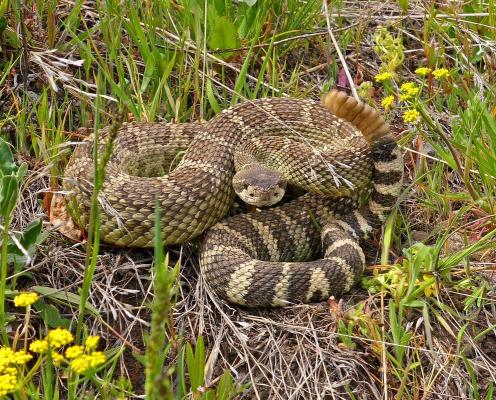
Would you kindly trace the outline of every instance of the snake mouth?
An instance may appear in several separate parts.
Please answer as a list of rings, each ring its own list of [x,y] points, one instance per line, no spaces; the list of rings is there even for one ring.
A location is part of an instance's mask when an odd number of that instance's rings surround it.
[[[259,207],[266,207],[274,205],[281,201],[285,193],[287,183],[282,174],[276,171],[263,168],[252,168],[240,171],[233,177],[233,187],[237,195],[247,204]]]
[[[272,190],[266,191],[260,191],[254,188],[249,189],[245,192],[240,194],[239,196],[245,203],[259,207],[267,207],[272,206],[280,202],[284,196],[285,190],[279,187]]]

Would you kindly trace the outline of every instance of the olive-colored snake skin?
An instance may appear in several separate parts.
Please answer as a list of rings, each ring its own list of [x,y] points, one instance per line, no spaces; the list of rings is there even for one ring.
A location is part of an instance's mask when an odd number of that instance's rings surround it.
[[[388,127],[375,110],[339,92],[333,91],[326,96],[323,104],[310,100],[274,98],[251,101],[226,110],[205,124],[133,123],[124,125],[118,133],[106,171],[106,178],[99,197],[101,208],[101,237],[105,242],[121,246],[148,247],[153,246],[154,204],[160,202],[162,227],[166,245],[183,243],[196,237],[224,217],[235,199],[231,181],[234,174],[234,156],[236,148],[256,137],[273,136],[288,137],[311,145],[324,143],[322,151],[315,151],[315,157],[294,154],[302,169],[292,168],[293,178],[306,169],[311,173],[310,186],[317,188],[317,194],[307,194],[282,206],[256,213],[236,216],[212,228],[202,241],[200,251],[201,270],[207,284],[218,295],[232,302],[250,306],[277,306],[298,302],[317,301],[348,290],[359,275],[365,262],[359,243],[383,222],[387,213],[396,200],[402,184],[403,161],[393,139],[387,135]],[[78,216],[82,225],[87,226],[93,175],[92,140],[87,140],[78,146],[65,171],[64,187],[79,209]],[[372,180],[373,186],[369,202],[358,210],[358,196],[367,190]],[[187,150],[175,170],[166,174],[179,150]],[[99,136],[102,151],[107,136],[105,129]],[[323,186],[317,177],[322,174],[330,177]],[[321,253],[325,256],[322,260],[306,262]],[[333,162],[332,154],[340,156]]]

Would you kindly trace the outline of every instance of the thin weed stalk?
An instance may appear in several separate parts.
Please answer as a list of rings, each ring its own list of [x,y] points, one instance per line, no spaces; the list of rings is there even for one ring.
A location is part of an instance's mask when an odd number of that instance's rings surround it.
[[[80,343],[83,325],[84,313],[91,286],[98,257],[100,238],[100,221],[98,196],[104,180],[105,167],[111,155],[114,141],[115,141],[119,129],[122,125],[124,118],[124,113],[120,112],[109,130],[103,154],[100,159],[98,152],[99,145],[98,140],[99,131],[98,127],[98,118],[95,118],[93,155],[94,165],[94,186],[91,201],[91,207],[88,231],[87,249],[83,282],[80,299],[79,310],[76,333],[76,342]],[[99,105],[98,96],[95,103],[96,115],[98,115]]]

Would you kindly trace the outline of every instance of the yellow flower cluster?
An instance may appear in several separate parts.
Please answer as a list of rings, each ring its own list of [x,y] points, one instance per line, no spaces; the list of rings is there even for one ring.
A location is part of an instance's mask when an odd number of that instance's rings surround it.
[[[32,356],[23,350],[15,351],[7,347],[0,347],[0,396],[3,396],[15,390],[17,385],[18,379],[17,374],[18,372],[16,366],[25,364],[31,360]]]
[[[85,341],[85,346],[73,346],[67,349],[66,354],[66,359],[71,359],[70,366],[76,373],[83,374],[102,365],[106,361],[106,357],[104,353],[99,351],[95,351],[98,345],[100,338],[99,336],[88,336]]]
[[[45,340],[35,340],[30,344],[29,349],[31,352],[38,353],[43,353],[47,351],[49,346],[47,341]]]
[[[401,85],[400,90],[400,97],[399,97],[401,101],[405,101],[410,99],[417,95],[420,91],[420,88],[416,86],[413,82],[406,82]]]
[[[433,76],[437,79],[441,79],[445,77],[449,76],[449,70],[445,68],[439,68],[441,69],[436,69],[432,72]]]
[[[60,367],[63,361],[65,360],[63,355],[60,354],[55,352],[51,352],[51,356],[53,364],[57,367]]]
[[[106,358],[103,352],[93,351],[97,348],[100,338],[99,336],[88,336],[83,346],[75,345],[68,347],[65,351],[65,356],[54,351],[50,353],[54,365],[58,367],[64,362],[67,362],[72,369],[79,374],[83,374],[105,363]],[[45,339],[33,341],[30,346],[30,351],[38,353],[44,353],[51,349],[58,349],[72,342],[74,339],[73,335],[66,329],[59,328],[50,331]]]
[[[420,113],[415,109],[410,109],[412,110],[407,110],[403,115],[403,119],[405,123],[417,123],[420,117]]]
[[[98,345],[100,337],[98,336],[88,336],[85,341],[85,346],[87,350],[95,350]]]
[[[30,361],[33,357],[31,354],[29,354],[23,350],[21,350],[14,353],[14,355],[13,362],[18,365],[23,365]]]
[[[84,354],[77,358],[76,358],[70,362],[70,366],[75,372],[79,374],[83,374],[87,372],[92,369],[96,368],[106,362],[106,357],[103,352],[95,351],[89,354]]]
[[[427,67],[420,67],[416,69],[415,72],[418,75],[424,77],[431,73],[432,71],[433,70]]]
[[[0,376],[0,396],[4,396],[9,393],[15,390],[18,381],[17,378],[17,369],[9,367],[5,369],[3,373]]]
[[[392,78],[392,74],[389,72],[384,72],[375,76],[375,78],[376,82],[380,83]]]
[[[34,353],[46,353],[50,351],[51,358],[54,365],[58,367],[65,363],[78,374],[83,374],[91,371],[100,366],[106,362],[106,357],[104,353],[100,351],[95,351],[98,345],[100,337],[96,336],[89,336],[86,340],[84,346],[74,345],[66,349],[65,353],[65,357],[54,350],[62,347],[72,342],[74,339],[73,335],[66,329],[58,328],[50,331],[44,339],[33,341],[29,347],[30,351]],[[0,347],[0,397],[4,396],[16,390],[19,380],[17,367],[24,365],[30,361],[33,357],[32,355],[23,350],[15,351],[7,347]]]
[[[74,339],[73,335],[66,329],[61,328],[57,328],[48,332],[47,338],[46,338],[51,348],[59,348],[71,343]]]
[[[14,297],[14,305],[17,307],[27,307],[31,305],[36,302],[39,298],[38,294],[34,292],[29,292],[31,293],[23,293]]]
[[[393,95],[389,95],[391,96],[384,97],[381,102],[382,107],[387,110],[391,109],[394,103],[394,99],[395,100]]]
[[[80,357],[84,352],[84,347],[82,346],[77,345],[67,348],[67,349],[65,353],[65,357],[68,359],[72,359]]]
[[[4,368],[6,368],[13,364],[14,365],[23,365],[30,361],[34,357],[23,350],[18,351],[14,351],[7,347],[0,347],[0,373],[2,373]]]

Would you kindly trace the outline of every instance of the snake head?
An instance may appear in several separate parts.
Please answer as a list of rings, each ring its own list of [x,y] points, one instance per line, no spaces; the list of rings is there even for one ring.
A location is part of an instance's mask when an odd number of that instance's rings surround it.
[[[271,206],[278,203],[283,197],[285,192],[287,183],[282,174],[276,171],[257,166],[245,168],[237,172],[233,178],[233,187],[237,195],[247,204],[262,207]]]

